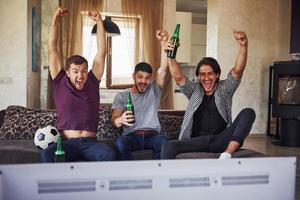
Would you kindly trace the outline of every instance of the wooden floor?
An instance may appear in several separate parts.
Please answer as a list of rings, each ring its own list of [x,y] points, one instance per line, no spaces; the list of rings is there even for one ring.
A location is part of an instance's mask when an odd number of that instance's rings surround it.
[[[246,140],[244,144],[243,148],[246,148],[254,150],[270,156],[296,156],[297,158],[297,163],[296,182],[296,200],[300,200],[300,147],[285,147],[272,144],[272,142],[277,140],[262,134],[251,134]]]

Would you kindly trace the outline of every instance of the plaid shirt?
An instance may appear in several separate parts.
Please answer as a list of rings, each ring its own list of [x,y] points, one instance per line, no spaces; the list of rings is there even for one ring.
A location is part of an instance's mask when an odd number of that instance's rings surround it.
[[[181,128],[181,131],[179,136],[179,140],[191,138],[193,121],[193,115],[201,103],[205,94],[203,88],[199,82],[191,81],[186,77],[186,81],[185,85],[179,87],[181,91],[189,100]],[[234,93],[240,84],[240,80],[236,80],[229,72],[225,80],[220,80],[216,86],[214,94],[216,106],[220,114],[225,121],[229,126],[232,122],[232,116],[231,112],[232,104],[232,98]]]

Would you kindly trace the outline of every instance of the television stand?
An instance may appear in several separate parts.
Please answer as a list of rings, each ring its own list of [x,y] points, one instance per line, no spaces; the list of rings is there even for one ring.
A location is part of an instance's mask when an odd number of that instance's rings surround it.
[[[287,119],[283,118],[284,119],[280,119],[280,131],[279,129],[280,135],[280,141],[274,141],[273,144],[276,145],[291,147],[300,147],[300,119],[295,118],[291,119]]]

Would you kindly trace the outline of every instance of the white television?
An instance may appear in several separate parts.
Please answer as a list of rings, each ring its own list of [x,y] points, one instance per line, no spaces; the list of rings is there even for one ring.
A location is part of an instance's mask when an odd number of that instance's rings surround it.
[[[295,187],[296,157],[267,157],[265,158],[248,158],[221,160],[214,159],[188,160],[131,161],[97,162],[58,163],[46,164],[30,164],[0,165],[0,200],[65,200],[69,199],[76,200],[132,200],[136,199],[151,200],[181,200],[185,199],[190,200],[208,199],[253,200],[293,200],[295,197]]]

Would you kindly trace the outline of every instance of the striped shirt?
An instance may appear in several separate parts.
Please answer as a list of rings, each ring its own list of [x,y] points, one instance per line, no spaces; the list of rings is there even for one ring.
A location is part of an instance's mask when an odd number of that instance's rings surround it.
[[[201,103],[205,94],[204,90],[199,82],[191,81],[186,76],[186,82],[183,86],[179,86],[181,91],[189,100],[181,128],[181,131],[179,136],[179,140],[191,138],[193,122],[193,115]],[[232,120],[232,116],[231,112],[232,106],[232,98],[234,93],[240,84],[240,80],[235,79],[229,72],[225,80],[220,80],[216,85],[214,94],[216,106],[218,111],[227,124],[231,126]]]

